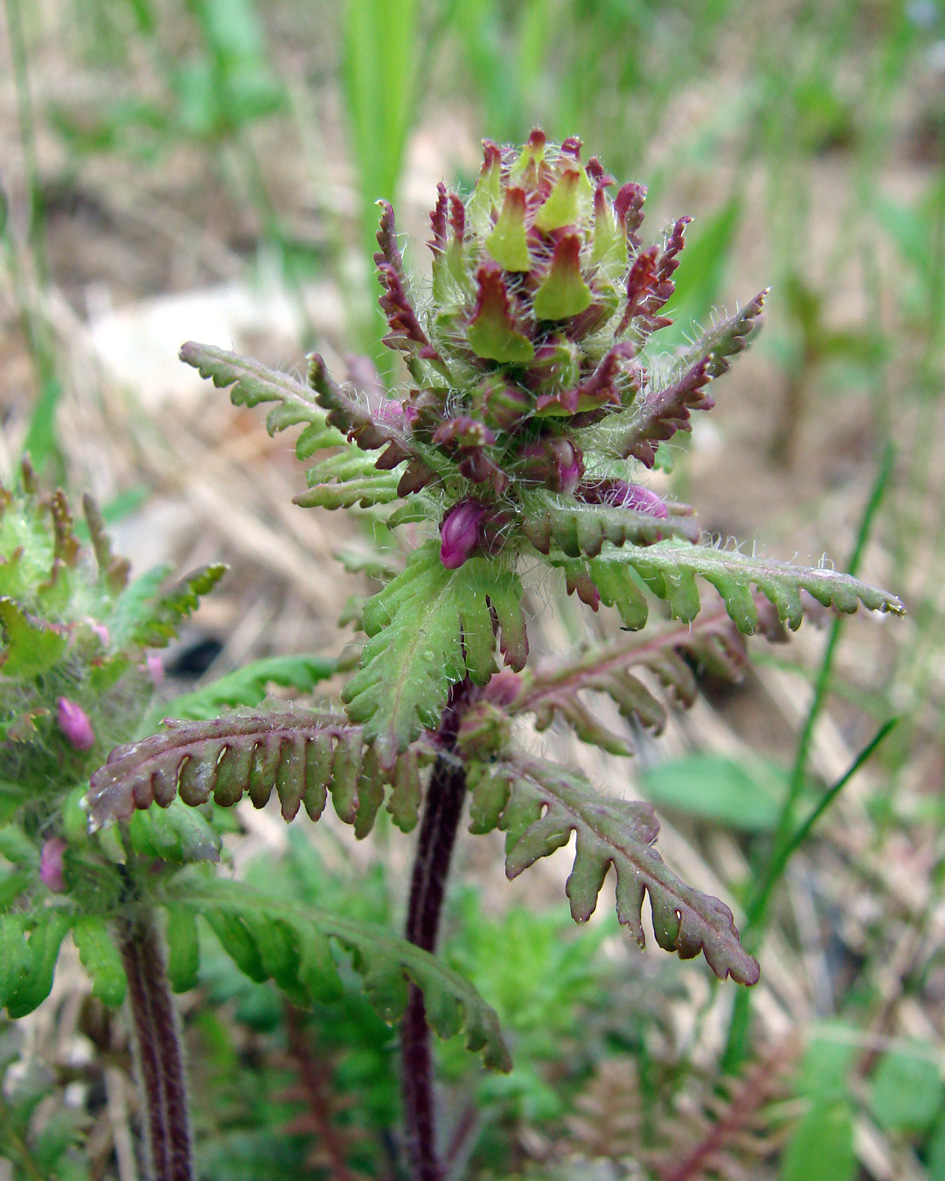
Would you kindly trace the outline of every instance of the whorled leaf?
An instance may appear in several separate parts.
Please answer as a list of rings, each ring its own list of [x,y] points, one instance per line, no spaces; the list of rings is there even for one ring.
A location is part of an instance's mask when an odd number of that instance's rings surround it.
[[[594,504],[566,505],[548,496],[531,496],[520,531],[541,554],[548,555],[556,550],[571,558],[583,556],[594,557],[600,554],[606,541],[615,546],[648,547],[668,537],[678,536],[694,542],[699,538],[699,527],[691,518],[682,517],[659,518],[635,509]]]
[[[607,583],[620,565],[630,565],[654,594],[668,602],[673,617],[689,623],[697,618],[702,605],[696,576],[716,587],[732,620],[741,633],[752,635],[759,626],[768,627],[752,586],[773,605],[781,622],[794,631],[816,604],[845,613],[855,612],[861,603],[868,609],[902,615],[906,611],[899,599],[887,592],[872,587],[847,574],[824,567],[805,567],[708,546],[686,546],[670,540],[647,548],[625,547],[620,555],[602,557],[592,564],[591,579]],[[620,578],[611,589],[630,597],[614,599],[628,626],[642,627],[647,617],[645,595],[628,578]],[[816,602],[805,601],[805,594]]]
[[[758,963],[741,947],[731,911],[725,904],[684,884],[669,870],[653,846],[659,825],[650,804],[600,797],[584,779],[553,764],[527,757],[471,765],[468,780],[472,792],[470,832],[485,833],[497,828],[506,832],[506,873],[510,879],[576,837],[573,867],[566,886],[574,921],[585,922],[595,910],[599,894],[611,865],[616,872],[616,909],[619,922],[631,930],[643,947],[642,903],[649,894],[654,929],[659,946],[686,959],[702,953],[717,976],[749,985],[759,980]]]
[[[357,836],[367,835],[389,788],[392,794],[387,806],[405,832],[415,825],[420,794],[418,757],[407,751],[387,770],[382,769],[361,728],[334,714],[283,708],[266,712],[239,710],[209,721],[183,722],[168,720],[166,730],[143,740],[115,748],[104,765],[93,775],[84,801],[93,830],[156,804],[166,808],[178,795],[187,805],[198,806],[212,797],[221,806],[233,806],[247,793],[256,807],[264,806],[275,789],[285,820],[292,820],[302,806],[313,821],[321,817],[330,791],[338,817],[354,826]]]
[[[485,684],[495,670],[496,631],[506,663],[516,670],[523,668],[528,650],[521,604],[522,588],[517,576],[507,563],[475,555],[458,570],[446,570],[439,558],[439,544],[431,539],[412,554],[404,571],[364,605],[363,626],[370,639],[362,651],[362,667],[345,688],[343,696],[350,720],[364,725],[365,740],[373,742],[382,766],[388,767],[424,729],[436,729],[451,686],[468,675],[475,684]]]
[[[337,999],[344,992],[331,947],[332,940],[352,955],[354,966],[363,979],[365,993],[382,1018],[391,1024],[400,1018],[407,1003],[409,981],[423,991],[428,1024],[444,1040],[462,1032],[467,1050],[481,1053],[485,1067],[505,1072],[512,1068],[495,1012],[484,1002],[472,985],[429,953],[379,927],[361,923],[262,894],[246,884],[184,872],[167,885],[169,963],[176,986],[191,986],[196,981],[199,953],[194,921],[198,915],[205,918],[236,965],[254,981],[272,979],[298,1004]]]

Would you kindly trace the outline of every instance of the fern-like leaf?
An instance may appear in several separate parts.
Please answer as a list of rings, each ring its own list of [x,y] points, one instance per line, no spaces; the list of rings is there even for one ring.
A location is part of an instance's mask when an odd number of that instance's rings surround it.
[[[516,574],[501,561],[474,556],[459,570],[446,570],[439,558],[439,545],[431,539],[412,554],[404,571],[364,605],[363,626],[370,639],[362,651],[362,668],[348,684],[343,695],[351,721],[364,724],[364,738],[374,743],[382,765],[388,767],[424,729],[436,729],[451,686],[468,675],[475,684],[485,684],[495,670],[495,632],[500,631],[500,647],[507,663],[515,670],[523,668],[528,651],[521,605],[522,588]]]
[[[344,991],[331,950],[331,940],[352,954],[354,967],[363,978],[365,993],[383,1019],[393,1024],[405,1010],[409,981],[423,991],[427,1018],[437,1035],[447,1039],[463,1031],[466,1049],[481,1053],[485,1067],[505,1072],[512,1068],[495,1012],[484,1002],[472,985],[429,953],[379,927],[346,919],[263,894],[244,883],[212,878],[201,874],[182,873],[166,886],[166,899],[171,918],[168,930],[169,951],[178,984],[194,983],[199,953],[192,921],[199,915],[206,919],[239,968],[254,980],[274,979],[296,1003],[335,999]]]
[[[203,567],[186,576],[168,591],[147,604],[146,614],[129,637],[130,641],[141,646],[164,647],[177,633],[179,624],[197,609],[200,598],[210,592],[227,571],[228,567],[222,563],[214,563]]]
[[[286,374],[269,368],[254,360],[213,346],[188,341],[180,348],[180,359],[198,370],[202,377],[211,379],[217,388],[231,387],[230,396],[234,405],[251,407],[270,402],[278,403],[267,418],[267,429],[272,436],[289,426],[303,424],[315,427],[321,436],[320,447],[336,446],[345,444],[345,436],[327,425],[325,411],[318,405],[312,392],[307,386]]]
[[[184,722],[167,721],[167,730],[140,741],[115,748],[106,763],[92,776],[85,803],[93,829],[131,816],[135,810],[149,808],[153,802],[166,808],[177,795],[188,805],[197,806],[212,798],[222,806],[233,806],[247,793],[256,807],[264,806],[275,789],[285,820],[292,820],[302,806],[313,821],[322,815],[329,791],[337,814],[362,837],[369,832],[389,786],[393,790],[388,806],[399,826],[406,831],[415,826],[420,793],[418,756],[406,751],[387,772],[381,769],[374,751],[366,745],[363,731],[338,715],[284,708],[263,713],[240,710],[210,721]]]
[[[270,436],[297,424],[305,427],[296,441],[296,455],[303,462],[324,449],[343,449],[316,463],[307,473],[308,490],[294,499],[302,507],[347,508],[359,503],[364,507],[388,503],[397,497],[398,477],[376,468],[376,457],[369,456],[348,441],[345,434],[329,423],[327,411],[319,405],[312,390],[287,374],[270,369],[258,362],[212,346],[188,342],[181,348],[180,357],[220,388],[232,387],[229,394],[234,405],[252,407],[269,401],[279,404],[269,412],[266,424]]]
[[[309,468],[306,474],[308,490],[293,497],[293,502],[302,507],[319,507],[327,509],[349,508],[357,504],[366,507],[391,503],[399,497],[399,476],[391,471],[378,471],[373,457],[353,446],[347,446],[345,450],[326,457]]]
[[[824,567],[801,567],[788,563],[705,546],[685,546],[669,541],[646,548],[628,547],[618,556],[597,559],[591,578],[615,577],[614,594],[622,587],[629,593],[629,600],[615,600],[628,626],[640,627],[646,622],[645,599],[637,587],[618,575],[615,568],[621,564],[631,565],[653,593],[668,602],[673,617],[688,622],[695,620],[701,608],[697,575],[718,589],[733,622],[743,634],[754,634],[761,618],[752,585],[773,605],[781,622],[796,631],[809,609],[804,600],[805,593],[820,605],[850,614],[862,603],[867,609],[904,615],[905,609],[899,599],[887,592],[872,587],[847,574]]]
[[[583,689],[606,693],[614,700],[622,716],[660,734],[666,722],[666,709],[646,685],[631,669],[644,668],[654,675],[677,703],[690,707],[696,698],[697,685],[690,661],[730,680],[739,680],[749,665],[744,640],[721,608],[695,626],[673,624],[645,637],[634,635],[585,649],[576,659],[554,663],[524,676],[523,687],[509,708],[511,714],[535,713],[537,730],[545,730],[557,716],[566,720],[580,739],[615,754],[630,755],[633,749],[627,736],[612,733],[599,720],[593,706],[585,703],[580,696]]]
[[[741,946],[730,909],[723,903],[684,884],[668,869],[653,846],[659,827],[650,804],[600,797],[583,778],[555,765],[524,757],[470,767],[472,833],[485,833],[497,827],[506,832],[506,873],[510,879],[570,841],[572,832],[576,834],[574,864],[566,886],[574,920],[582,923],[591,916],[610,866],[616,871],[616,908],[619,921],[630,928],[641,947],[645,943],[641,912],[645,894],[649,895],[657,944],[685,959],[702,953],[720,980],[730,976],[739,983],[755,984],[760,976],[757,963]]]
[[[541,554],[548,555],[556,550],[570,558],[595,557],[600,554],[606,541],[615,546],[650,546],[666,538],[677,536],[696,542],[701,531],[695,521],[685,517],[658,518],[638,510],[604,505],[566,505],[536,494],[531,500],[522,524],[522,533]]]

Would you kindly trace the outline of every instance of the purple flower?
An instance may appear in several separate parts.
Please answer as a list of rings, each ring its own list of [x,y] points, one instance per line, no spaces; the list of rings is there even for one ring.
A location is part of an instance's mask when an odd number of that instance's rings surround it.
[[[49,890],[55,893],[63,893],[66,888],[63,873],[63,855],[67,847],[66,841],[59,837],[53,837],[46,841],[42,848],[40,858],[40,877]]]
[[[473,500],[465,500],[454,506],[445,516],[440,526],[442,541],[440,553],[441,563],[448,569],[457,569],[464,564],[481,540],[480,524],[487,511],[484,506]]]
[[[661,498],[645,487],[617,479],[606,479],[585,485],[577,490],[577,494],[585,503],[624,507],[646,513],[651,516],[661,519],[668,518],[668,508]]]
[[[65,697],[60,697],[58,701],[57,721],[60,729],[68,739],[72,746],[81,751],[89,750],[95,744],[95,734],[90,719],[82,707]]]

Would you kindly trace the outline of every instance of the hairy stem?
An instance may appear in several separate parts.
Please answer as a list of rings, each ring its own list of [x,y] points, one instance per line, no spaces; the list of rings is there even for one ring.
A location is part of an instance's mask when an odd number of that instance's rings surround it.
[[[128,993],[133,1020],[140,1081],[145,1095],[150,1165],[152,1181],[193,1181],[192,1146],[182,1051],[176,1016],[157,930],[150,914],[143,911],[119,924],[118,935],[121,954],[128,980]]]
[[[442,751],[434,766],[426,796],[413,869],[405,938],[425,950],[434,953],[452,853],[466,794],[465,768],[453,755],[460,719],[474,689],[468,679],[453,687],[437,733]],[[430,1034],[422,991],[412,984],[402,1026],[403,1094],[410,1157],[415,1181],[443,1181],[443,1167],[437,1152],[433,1072]]]

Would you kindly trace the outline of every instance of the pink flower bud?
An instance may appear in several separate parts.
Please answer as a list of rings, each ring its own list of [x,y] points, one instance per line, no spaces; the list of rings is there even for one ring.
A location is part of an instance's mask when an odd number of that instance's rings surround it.
[[[484,506],[472,500],[465,500],[453,507],[445,516],[440,526],[442,541],[440,555],[441,561],[445,568],[453,570],[462,566],[480,542],[480,524],[487,510]]]
[[[153,685],[157,688],[163,683],[164,677],[164,666],[161,657],[156,653],[148,653],[145,662],[145,670],[150,678]]]
[[[660,497],[645,487],[617,479],[604,479],[578,489],[578,495],[585,503],[624,507],[646,513],[651,516],[661,519],[668,518],[668,508]]]
[[[83,751],[88,750],[95,744],[95,735],[92,725],[88,716],[81,706],[64,697],[60,697],[58,701],[57,721],[61,730],[76,749]]]
[[[45,842],[41,851],[40,860],[40,877],[49,890],[55,893],[63,893],[66,888],[63,873],[63,855],[67,847],[66,841],[59,837],[53,837]]]
[[[98,623],[92,623],[91,627],[93,632],[99,637],[103,646],[107,648],[110,642],[110,637],[108,629],[104,624]]]

